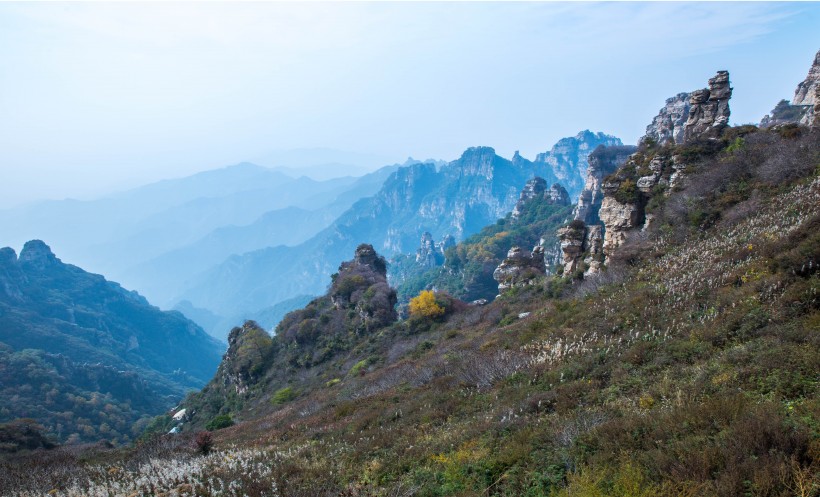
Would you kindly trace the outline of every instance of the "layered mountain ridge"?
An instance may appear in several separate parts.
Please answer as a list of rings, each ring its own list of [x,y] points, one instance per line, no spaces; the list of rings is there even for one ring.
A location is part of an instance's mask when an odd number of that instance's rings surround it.
[[[430,162],[415,163],[401,168],[393,173],[374,196],[358,201],[329,227],[311,239],[295,247],[272,247],[234,257],[200,277],[178,298],[222,314],[232,309],[254,310],[294,295],[322,293],[328,276],[360,242],[370,243],[388,257],[400,254],[415,253],[420,236],[426,231],[439,240],[451,235],[457,242],[503,217],[512,210],[526,181],[536,175],[553,184],[563,178],[575,187],[575,196],[580,191],[590,151],[601,145],[621,145],[621,140],[601,133],[583,131],[575,137],[563,139],[551,150],[530,161],[517,154],[510,160],[499,157],[491,147],[474,147],[466,150],[460,158],[443,165]]]

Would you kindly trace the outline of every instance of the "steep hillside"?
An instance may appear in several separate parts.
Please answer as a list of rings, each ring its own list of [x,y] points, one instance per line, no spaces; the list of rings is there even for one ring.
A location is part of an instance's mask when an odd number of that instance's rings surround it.
[[[573,138],[563,140],[550,152],[541,155],[533,163],[517,154],[511,161],[498,156],[491,147],[469,148],[459,159],[442,166],[427,162],[403,167],[390,176],[377,194],[356,203],[327,229],[301,245],[292,248],[274,247],[233,257],[199,278],[179,298],[222,314],[232,309],[253,310],[298,294],[320,294],[323,290],[328,276],[360,242],[369,243],[388,256],[415,251],[421,234],[428,231],[438,240],[448,235],[460,240],[503,217],[512,210],[526,181],[536,175],[546,179],[572,173],[582,186],[587,154],[600,144],[621,144],[618,138],[586,131]]]
[[[173,406],[187,390],[201,387],[212,375],[219,361],[222,346],[179,313],[158,311],[142,297],[96,275],[60,261],[43,242],[35,240],[26,243],[18,258],[11,248],[0,249],[0,386],[0,422],[21,418],[33,418],[44,426],[46,432],[60,440],[109,440],[127,441],[140,431],[133,424],[142,418],[147,419]]]

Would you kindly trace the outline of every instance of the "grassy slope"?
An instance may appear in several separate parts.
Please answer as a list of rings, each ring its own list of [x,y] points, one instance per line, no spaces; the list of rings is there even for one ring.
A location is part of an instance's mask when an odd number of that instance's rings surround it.
[[[233,479],[246,495],[571,495],[575,496],[706,495],[818,495],[820,466],[820,311],[818,262],[820,258],[820,136],[772,131],[730,136],[718,148],[651,151],[687,153],[689,187],[653,203],[654,225],[621,248],[621,256],[601,278],[578,283],[550,282],[508,295],[487,306],[457,309],[440,322],[408,321],[369,335],[318,370],[292,370],[290,385],[302,392],[293,402],[263,408],[263,415],[214,434],[223,459],[195,457],[188,451],[177,451],[156,474],[159,489],[187,483],[200,495],[217,495],[218,482]],[[95,465],[72,462],[98,489],[118,482],[128,491],[139,490],[138,450],[118,462]],[[47,491],[56,480],[47,476],[26,484]],[[4,472],[13,475],[27,464],[22,458]],[[231,460],[266,472],[236,470]],[[95,468],[118,467],[116,477]],[[260,447],[258,451],[231,449],[232,445]],[[551,297],[564,284],[562,297]],[[350,367],[366,359],[367,367]]]

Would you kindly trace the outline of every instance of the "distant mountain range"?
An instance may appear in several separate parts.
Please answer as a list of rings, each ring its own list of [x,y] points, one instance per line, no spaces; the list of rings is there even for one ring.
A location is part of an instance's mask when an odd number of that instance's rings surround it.
[[[359,198],[375,193],[385,178],[396,166],[389,166],[360,178],[347,176],[321,181],[301,176],[294,177],[277,170],[242,162],[237,165],[197,174],[184,178],[162,181],[93,201],[64,200],[43,202],[0,212],[0,243],[18,247],[30,239],[47,239],[64,256],[91,270],[108,275],[139,291],[161,305],[169,307],[174,303],[166,300],[181,291],[174,284],[189,277],[185,270],[167,272],[164,261],[173,260],[177,250],[196,274],[221,261],[229,255],[271,245],[298,243],[321,230]],[[298,222],[298,229],[277,230],[277,210],[292,209],[278,213],[280,225],[283,218]],[[236,244],[225,240],[237,234]],[[160,275],[155,281],[150,274]],[[190,253],[198,254],[191,260]]]
[[[155,183],[93,201],[51,201],[0,212],[0,243],[19,247],[28,239],[46,239],[67,258],[92,271],[108,275],[166,309],[181,308],[210,333],[222,339],[238,320],[275,316],[293,309],[285,302],[302,303],[297,297],[322,294],[327,278],[360,241],[371,243],[388,256],[415,252],[421,232],[430,231],[438,240],[449,234],[459,241],[510,212],[524,183],[534,175],[565,185],[574,198],[581,189],[589,152],[599,145],[619,145],[621,140],[601,133],[586,131],[562,140],[531,162],[516,153],[512,159],[499,158],[490,147],[473,147],[452,163],[409,160],[402,165],[389,165],[358,178],[334,174],[334,163],[320,160],[352,160],[357,158],[336,156],[320,149],[297,154],[279,153],[265,159],[273,168],[247,163]],[[371,168],[374,158],[362,158],[361,170]],[[298,175],[302,171],[327,179],[318,180]]]
[[[577,196],[583,184],[587,155],[599,145],[621,145],[621,140],[601,133],[583,131],[574,137],[561,140],[551,151],[540,154],[535,161],[529,161],[516,153],[512,160],[500,157],[489,147],[471,147],[458,159],[446,164],[419,162],[403,166],[390,175],[376,195],[358,201],[328,227],[295,247],[276,246],[232,256],[217,266],[193,279],[193,284],[178,298],[223,315],[239,310],[251,313],[296,295],[323,293],[327,279],[347,254],[351,253],[359,243],[369,243],[387,256],[416,251],[422,232],[430,232],[438,240],[449,234],[460,240],[503,217],[513,208],[526,181],[536,175],[552,182],[563,180],[574,187],[570,195]]]
[[[143,297],[97,275],[62,262],[43,241],[35,240],[26,243],[19,256],[10,248],[0,248],[0,407],[0,422],[18,418],[34,418],[58,439],[94,440],[100,437],[125,441],[133,437],[132,424],[174,406],[189,389],[201,387],[214,373],[224,346],[178,312],[164,312],[150,305]]]

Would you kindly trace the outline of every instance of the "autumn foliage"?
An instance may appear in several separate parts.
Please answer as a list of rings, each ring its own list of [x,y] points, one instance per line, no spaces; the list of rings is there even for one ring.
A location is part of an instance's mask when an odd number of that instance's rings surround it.
[[[434,292],[429,290],[424,290],[420,292],[418,296],[411,299],[409,305],[409,310],[412,317],[433,318],[439,317],[445,313],[445,308],[438,304]]]

